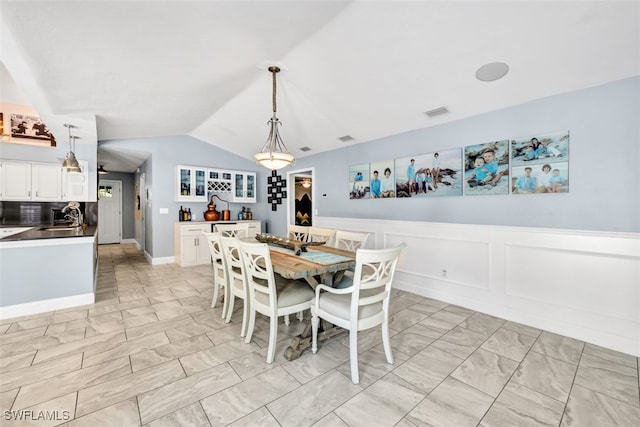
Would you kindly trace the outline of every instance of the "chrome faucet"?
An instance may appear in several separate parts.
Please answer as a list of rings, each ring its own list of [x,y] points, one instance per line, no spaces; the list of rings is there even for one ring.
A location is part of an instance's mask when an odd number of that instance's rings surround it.
[[[65,213],[69,211],[69,213],[65,215],[65,218],[72,221],[72,226],[77,227],[81,227],[83,223],[83,216],[80,210],[80,206],[79,202],[69,202],[66,206],[62,208],[62,213]]]

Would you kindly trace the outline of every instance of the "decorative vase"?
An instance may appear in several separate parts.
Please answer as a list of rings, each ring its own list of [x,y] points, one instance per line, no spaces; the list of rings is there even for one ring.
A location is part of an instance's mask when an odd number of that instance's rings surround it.
[[[218,221],[220,218],[220,214],[219,212],[215,210],[216,206],[213,202],[213,197],[208,205],[208,210],[203,213],[203,214],[205,221]]]

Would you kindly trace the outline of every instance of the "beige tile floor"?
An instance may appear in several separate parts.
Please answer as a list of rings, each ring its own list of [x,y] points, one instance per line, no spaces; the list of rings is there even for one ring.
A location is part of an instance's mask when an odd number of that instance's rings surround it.
[[[291,337],[301,332],[304,323],[280,324],[276,361],[266,365],[267,321],[259,318],[252,344],[245,344],[239,336],[241,308],[237,306],[230,325],[220,319],[221,304],[210,309],[212,273],[209,266],[182,268],[174,264],[151,266],[133,245],[101,245],[97,300],[96,304],[0,322],[1,425],[147,426],[423,426],[640,426],[638,358],[583,342],[405,292],[394,291],[390,324],[395,365],[386,364],[379,329],[364,332],[359,336],[360,385],[350,383],[347,337],[337,337],[321,346],[317,354],[306,352],[296,361],[286,361],[282,355]],[[20,415],[27,420],[16,421],[12,418]]]

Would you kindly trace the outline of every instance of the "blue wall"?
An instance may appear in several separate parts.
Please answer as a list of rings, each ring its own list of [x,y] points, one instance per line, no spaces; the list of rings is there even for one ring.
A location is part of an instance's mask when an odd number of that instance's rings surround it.
[[[294,167],[279,171],[285,177],[288,171],[315,168],[315,207],[319,217],[340,217],[402,220],[609,231],[640,232],[640,179],[636,176],[640,165],[640,76],[596,87],[537,100],[517,106],[344,148],[299,159]],[[570,192],[560,194],[473,196],[397,199],[349,200],[348,170],[351,165],[416,155],[499,140],[566,130],[570,131]],[[261,219],[271,233],[286,233],[286,204],[273,213],[266,201],[266,181],[269,171],[257,167],[255,163],[188,136],[165,137],[100,142],[124,149],[150,152],[150,157],[141,167],[151,192],[151,206],[146,217],[146,251],[155,258],[173,256],[173,227],[180,205],[190,208],[201,218],[207,203],[175,203],[175,166],[179,164],[220,167],[258,172],[258,202],[251,207],[256,219]],[[169,215],[158,214],[161,207],[169,208]],[[231,204],[232,217],[241,206]]]
[[[573,229],[640,232],[640,190],[638,174],[640,167],[640,76],[600,86],[538,100],[521,105],[345,148],[300,159],[294,169],[315,166],[316,199],[314,203],[319,216],[381,219]],[[509,195],[441,197],[432,198],[349,200],[348,169],[353,165],[416,155],[494,141],[566,130],[570,131],[570,191],[564,194]],[[285,230],[286,215],[279,214],[277,232]]]

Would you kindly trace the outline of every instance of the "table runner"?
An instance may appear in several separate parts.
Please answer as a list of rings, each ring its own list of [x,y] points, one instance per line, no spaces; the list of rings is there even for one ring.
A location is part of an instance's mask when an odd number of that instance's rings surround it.
[[[316,263],[324,265],[353,261],[353,259],[340,255],[319,251],[314,250],[310,248],[307,252],[301,252],[297,257],[303,258]],[[269,245],[270,250],[272,250],[289,254],[293,256],[296,256],[293,251],[289,249],[271,245]]]

